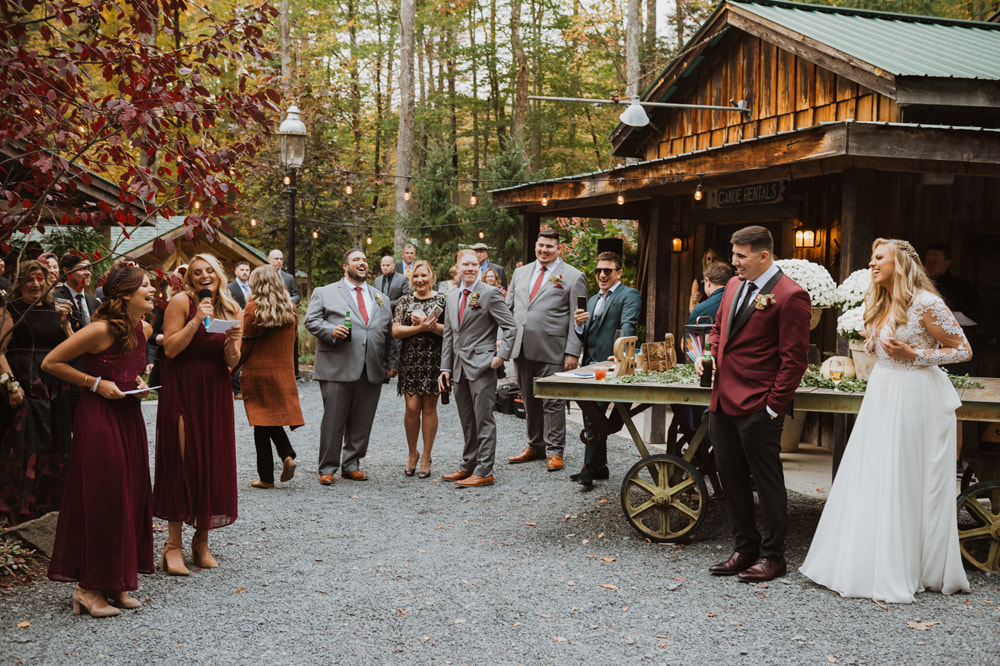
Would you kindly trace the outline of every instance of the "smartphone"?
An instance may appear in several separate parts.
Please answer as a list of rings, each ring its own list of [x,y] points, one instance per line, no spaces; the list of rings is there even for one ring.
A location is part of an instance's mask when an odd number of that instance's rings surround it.
[[[578,296],[577,299],[577,309],[583,310],[587,310],[587,298],[584,296]]]

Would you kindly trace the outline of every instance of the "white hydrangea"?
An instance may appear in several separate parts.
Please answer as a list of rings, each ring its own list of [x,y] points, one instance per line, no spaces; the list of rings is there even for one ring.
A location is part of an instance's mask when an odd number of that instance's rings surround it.
[[[836,291],[836,284],[827,269],[819,264],[801,259],[782,259],[775,262],[782,272],[809,293],[812,306],[820,308],[831,307],[834,303],[834,298]]]
[[[863,303],[865,295],[871,284],[872,280],[870,269],[866,268],[855,271],[852,273],[837,287],[834,299],[834,306],[843,311],[849,310]]]
[[[845,338],[849,340],[863,340],[861,333],[864,329],[864,303],[848,310],[839,316],[837,320],[837,332]]]

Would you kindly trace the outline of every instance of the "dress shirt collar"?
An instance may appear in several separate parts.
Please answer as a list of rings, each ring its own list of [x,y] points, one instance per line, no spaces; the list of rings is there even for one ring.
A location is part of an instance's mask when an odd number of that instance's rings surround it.
[[[754,285],[755,290],[759,290],[771,280],[771,279],[779,270],[778,266],[772,262],[772,265],[763,273],[754,280],[752,281]]]

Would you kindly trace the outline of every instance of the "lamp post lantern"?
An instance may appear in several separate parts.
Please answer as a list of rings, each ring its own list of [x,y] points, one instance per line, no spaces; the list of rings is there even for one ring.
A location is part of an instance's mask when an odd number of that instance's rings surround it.
[[[299,115],[299,109],[293,105],[288,109],[286,118],[281,124],[277,133],[280,139],[281,161],[288,174],[289,214],[287,260],[287,270],[294,278],[295,272],[296,215],[295,202],[297,192],[296,181],[297,170],[301,167],[304,161],[307,135],[307,130]]]

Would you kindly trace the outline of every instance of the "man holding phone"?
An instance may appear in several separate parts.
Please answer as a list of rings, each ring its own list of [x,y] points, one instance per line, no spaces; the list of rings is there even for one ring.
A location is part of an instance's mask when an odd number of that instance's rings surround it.
[[[464,442],[463,459],[457,471],[441,477],[447,481],[453,481],[460,487],[490,486],[494,484],[493,467],[495,459],[496,435],[494,408],[497,379],[496,371],[510,355],[516,332],[515,321],[498,288],[483,283],[479,278],[479,264],[475,251],[461,249],[457,256],[460,284],[447,295],[441,361],[441,371],[438,381],[441,390],[451,383],[462,426]],[[498,328],[502,336],[498,345]]]
[[[584,298],[578,300],[574,317],[577,335],[582,342],[582,360],[584,365],[605,360],[612,356],[617,332],[622,336],[634,336],[641,308],[641,299],[639,291],[621,283],[622,267],[622,257],[615,252],[601,252],[598,257],[596,268],[596,279],[600,291],[588,300]],[[583,467],[579,473],[571,475],[570,479],[590,487],[595,479],[609,479],[607,463],[607,437],[589,432],[589,423],[585,420],[585,427],[580,436],[586,445]],[[598,408],[606,410],[609,403],[597,402]]]

